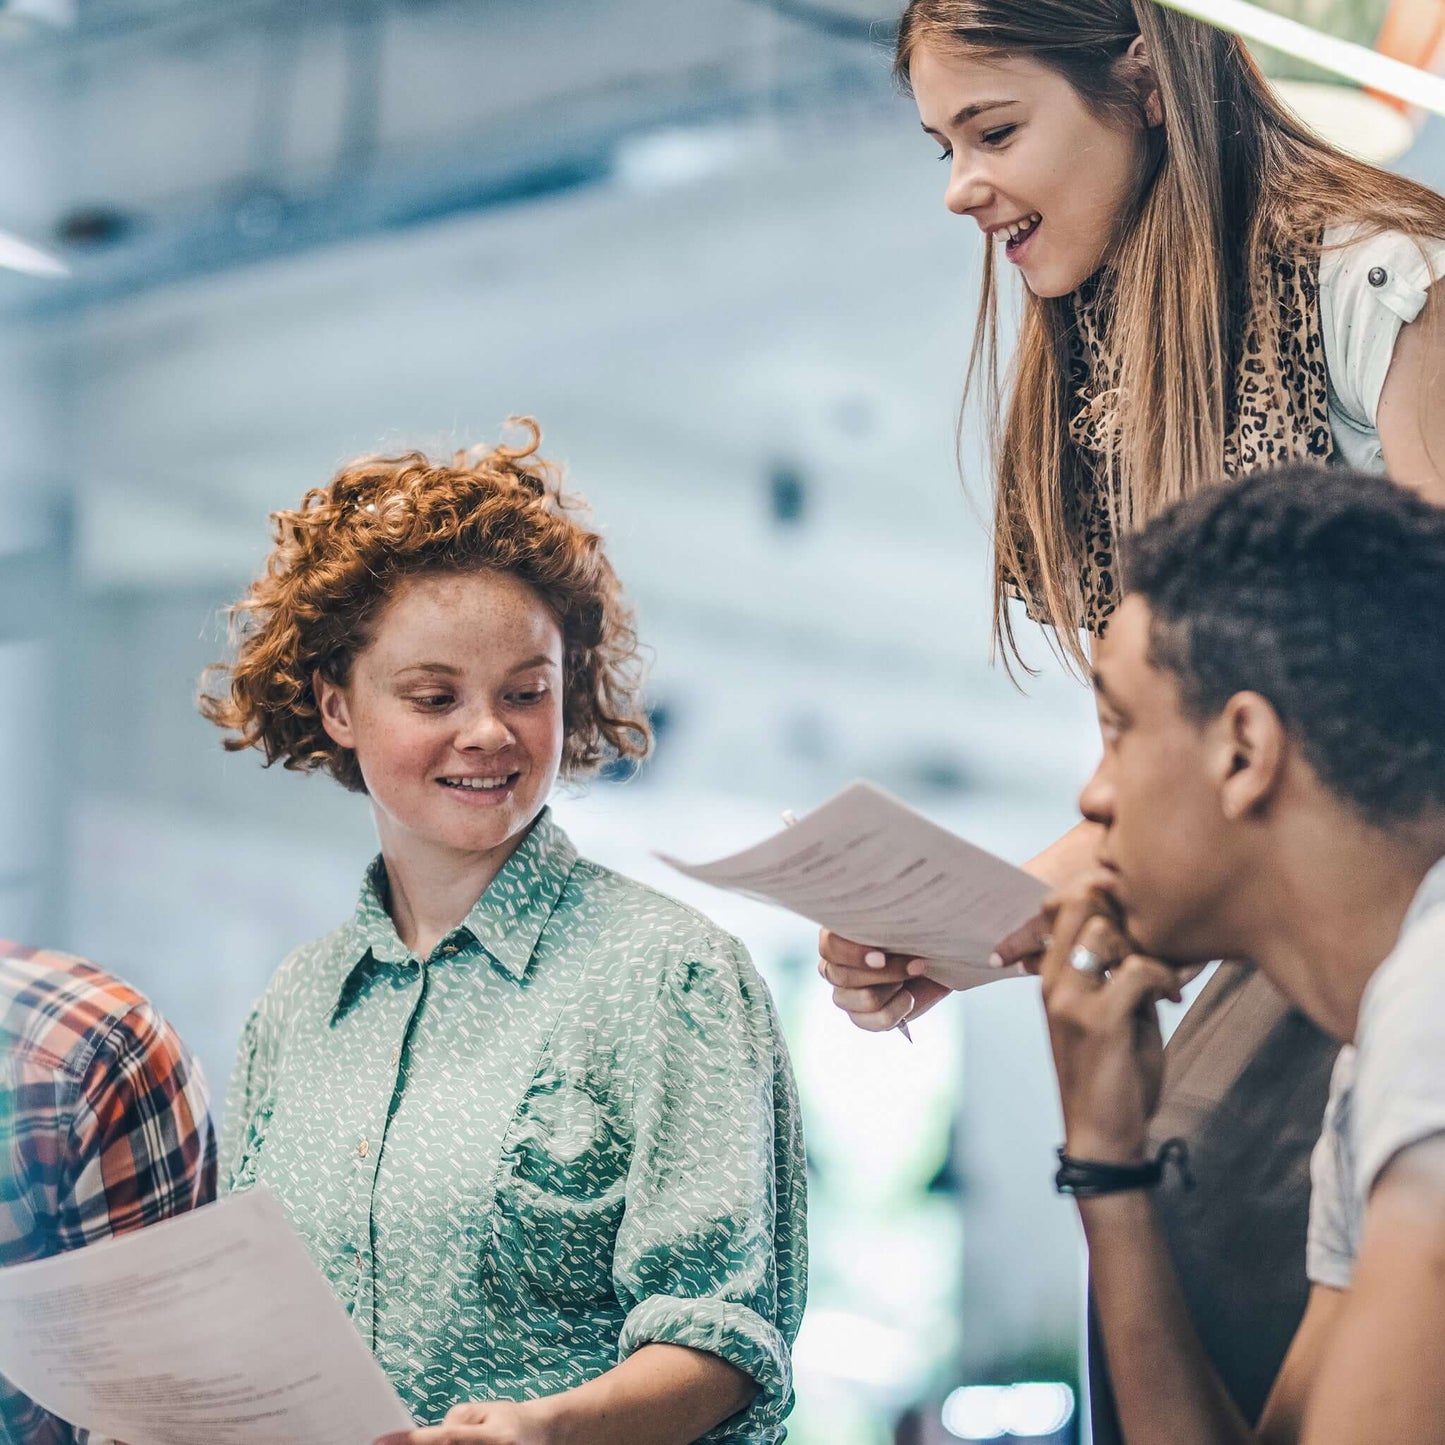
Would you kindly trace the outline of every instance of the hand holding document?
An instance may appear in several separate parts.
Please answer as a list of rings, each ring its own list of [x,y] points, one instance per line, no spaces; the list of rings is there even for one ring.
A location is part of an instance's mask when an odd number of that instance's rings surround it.
[[[410,1417],[271,1194],[259,1188],[132,1234],[36,1262],[0,1269],[0,1373],[47,1409],[78,1426],[132,1445],[367,1445],[384,1432],[411,1429]]]
[[[790,909],[848,939],[931,961],[926,976],[958,990],[1021,974],[1020,968],[992,969],[985,962],[999,940],[1032,918],[1049,890],[1043,882],[951,833],[873,785],[858,781],[777,835],[739,853],[710,863],[690,864],[660,853],[662,860],[691,878]]]

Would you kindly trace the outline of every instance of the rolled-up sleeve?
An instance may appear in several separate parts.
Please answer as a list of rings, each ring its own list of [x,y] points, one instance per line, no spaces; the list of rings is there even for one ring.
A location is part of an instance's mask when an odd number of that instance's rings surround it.
[[[1330,231],[1321,259],[1321,320],[1331,396],[1337,410],[1352,426],[1377,429],[1379,403],[1401,329],[1418,318],[1435,283],[1445,269],[1445,240],[1415,237],[1395,231],[1365,236],[1363,227]]]
[[[704,1437],[707,1442],[773,1442],[783,1439],[782,1423],[793,1399],[790,1349],[801,1322],[806,1290],[805,1165],[795,1085],[772,1001],[740,944],[723,934],[698,940],[666,970],[645,1048],[634,1063],[633,1096],[635,1143],[613,1265],[614,1289],[628,1312],[619,1343],[619,1360],[649,1343],[670,1343],[716,1355],[752,1377],[758,1388],[751,1406]]]

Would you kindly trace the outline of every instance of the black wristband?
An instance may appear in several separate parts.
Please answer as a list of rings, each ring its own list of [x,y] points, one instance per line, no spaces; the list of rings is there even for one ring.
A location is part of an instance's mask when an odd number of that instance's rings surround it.
[[[1060,1166],[1054,1178],[1055,1191],[1081,1198],[1096,1197],[1124,1191],[1156,1188],[1162,1180],[1166,1164],[1173,1160],[1185,1189],[1193,1189],[1195,1181],[1188,1165],[1188,1147],[1182,1138],[1172,1138],[1162,1145],[1154,1159],[1137,1164],[1121,1164],[1103,1161],[1072,1158],[1061,1147],[1056,1151]]]

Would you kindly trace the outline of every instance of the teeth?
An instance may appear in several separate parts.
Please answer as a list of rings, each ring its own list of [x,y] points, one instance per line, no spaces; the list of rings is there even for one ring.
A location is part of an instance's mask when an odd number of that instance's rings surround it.
[[[493,778],[449,778],[440,780],[447,786],[469,790],[486,790],[493,789],[506,785],[511,775],[504,775]]]
[[[1001,237],[1006,236],[1008,242],[1015,242],[1031,232],[1041,220],[1041,216],[1035,213],[1019,222],[1012,222],[1007,224],[1000,233]]]

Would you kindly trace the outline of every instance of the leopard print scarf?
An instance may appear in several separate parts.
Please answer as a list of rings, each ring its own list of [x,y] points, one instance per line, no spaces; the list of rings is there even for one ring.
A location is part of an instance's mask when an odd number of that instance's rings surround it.
[[[1334,447],[1328,412],[1328,381],[1319,307],[1319,259],[1316,251],[1310,255],[1274,258],[1272,285],[1279,309],[1276,355],[1266,356],[1256,322],[1247,332],[1236,372],[1224,447],[1224,473],[1232,478],[1291,461],[1333,459]],[[1119,598],[1115,536],[1104,459],[1117,443],[1118,364],[1105,345],[1105,308],[1096,285],[1087,285],[1074,295],[1075,326],[1070,342],[1071,440],[1081,461],[1081,483],[1072,502],[1072,522],[1083,545],[1082,587],[1084,611],[1081,623],[1091,634],[1100,635]]]

